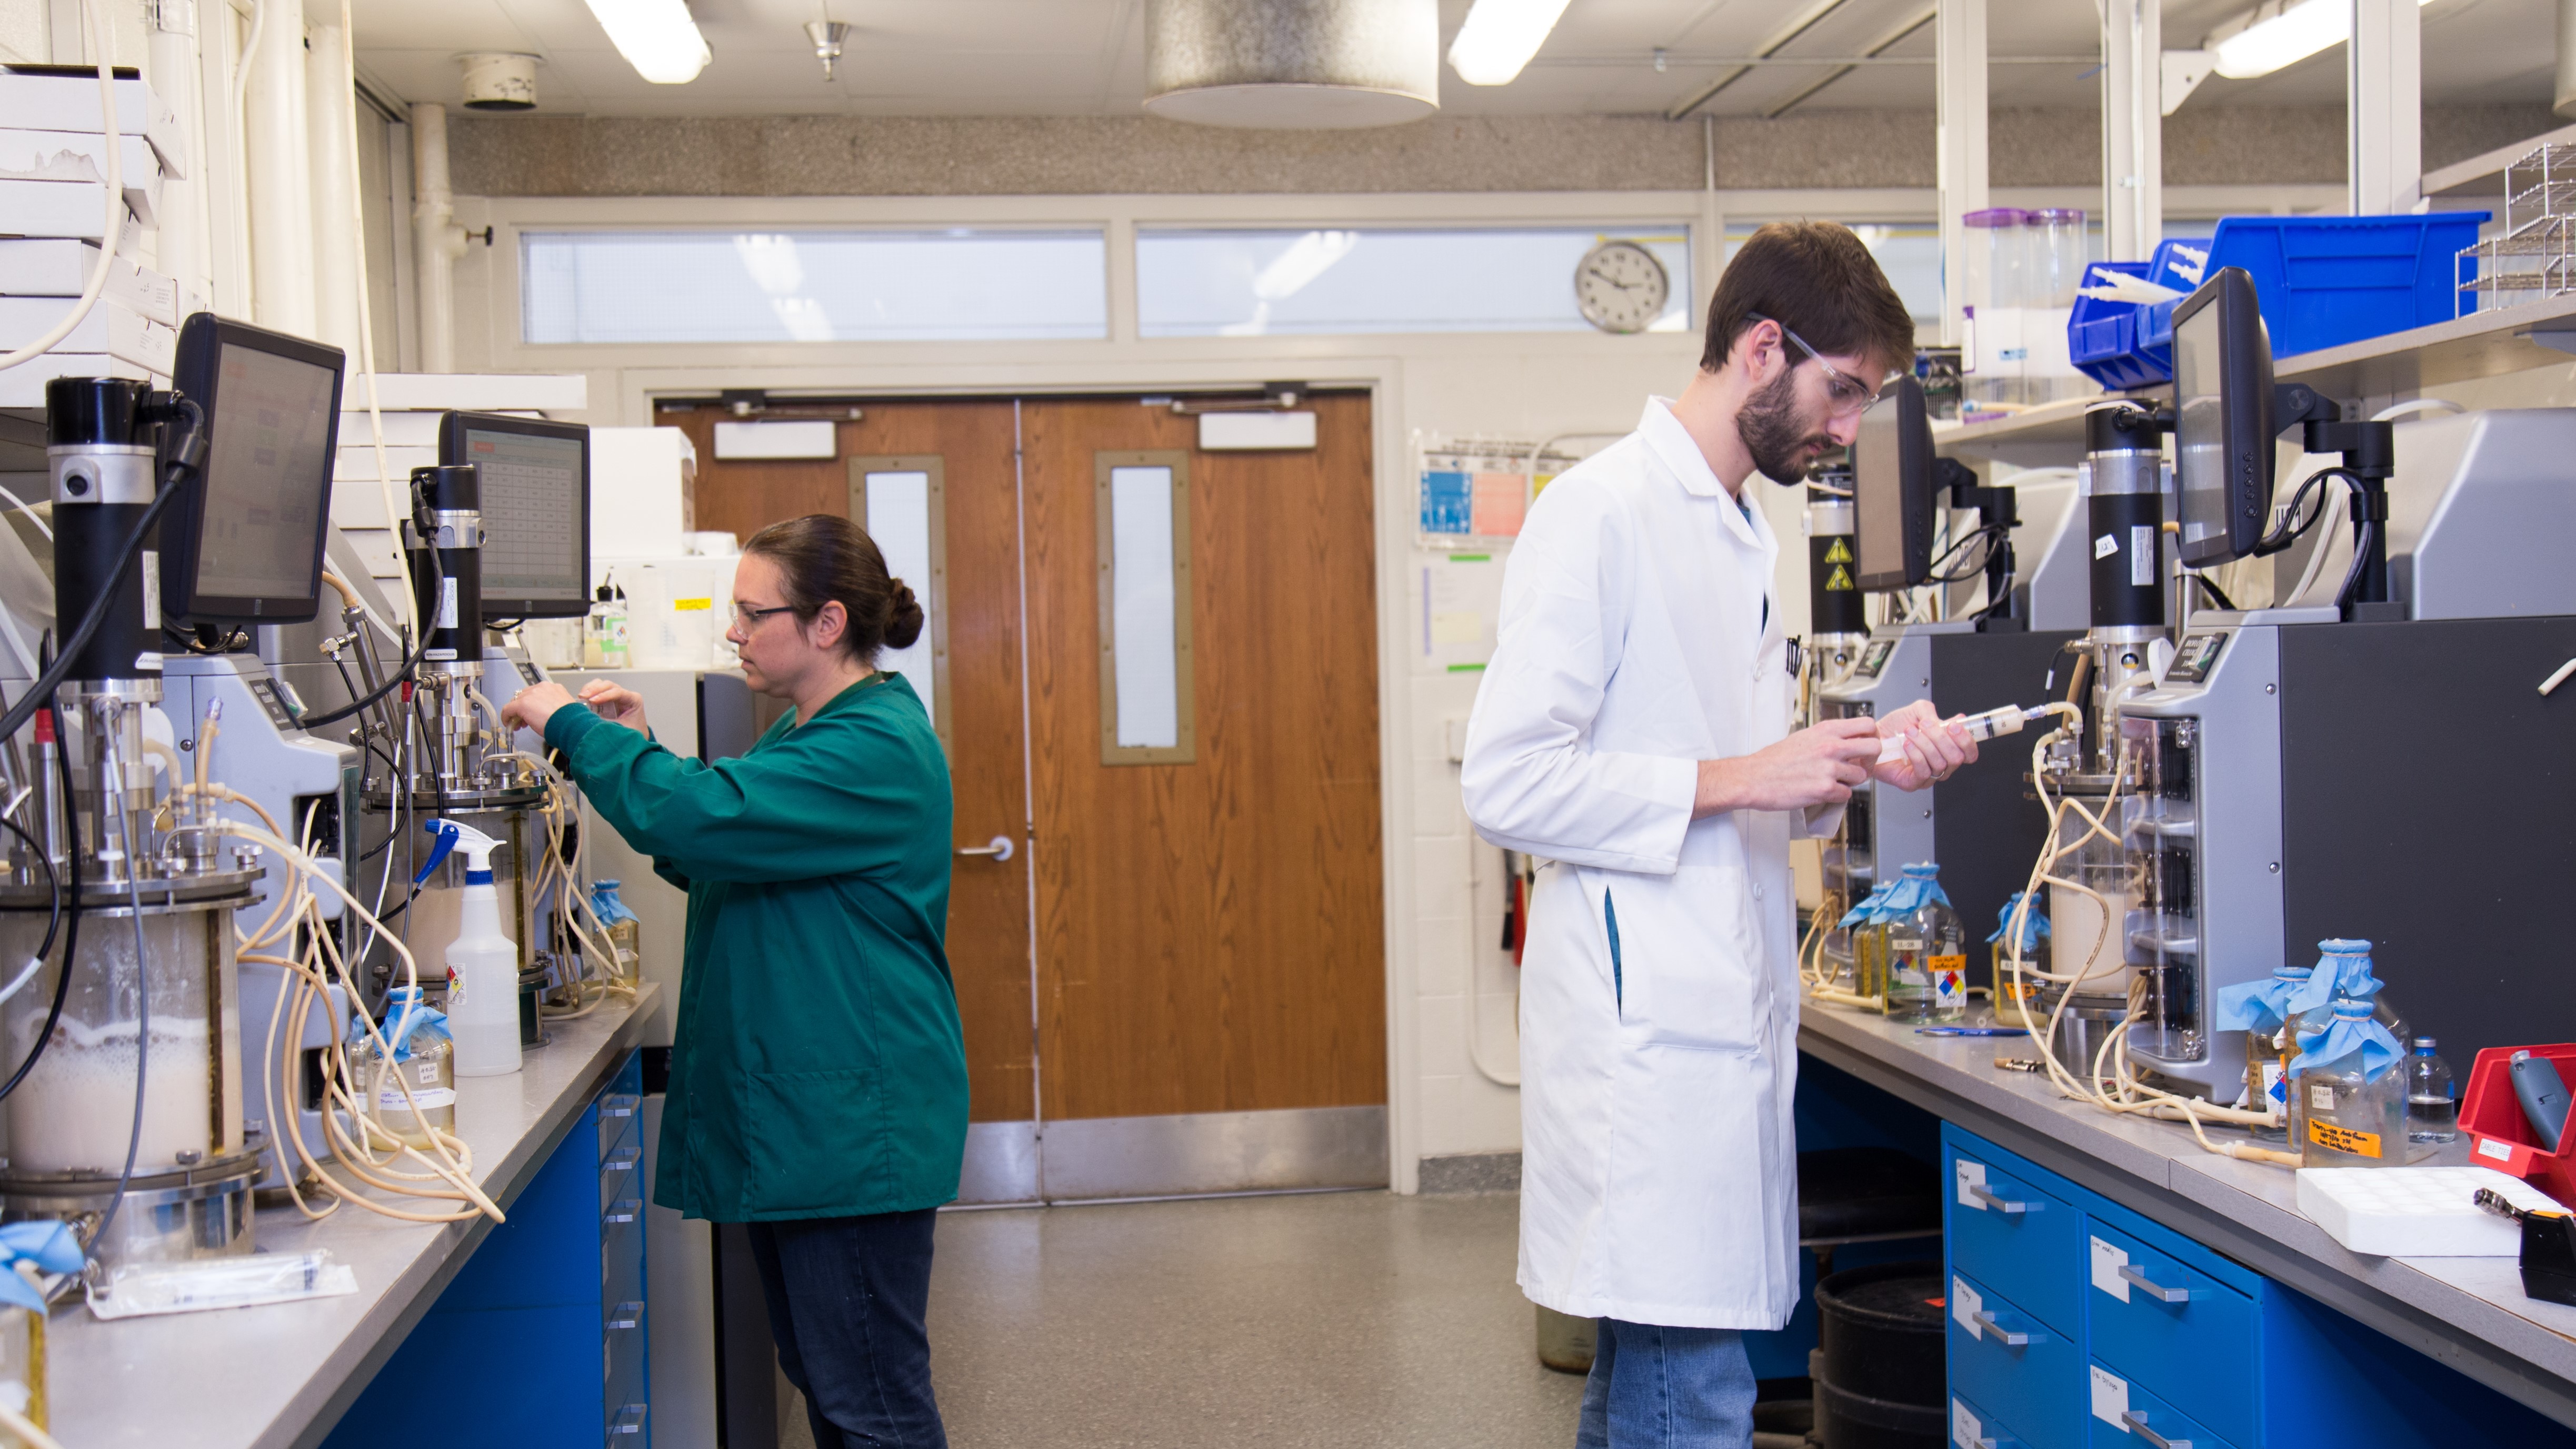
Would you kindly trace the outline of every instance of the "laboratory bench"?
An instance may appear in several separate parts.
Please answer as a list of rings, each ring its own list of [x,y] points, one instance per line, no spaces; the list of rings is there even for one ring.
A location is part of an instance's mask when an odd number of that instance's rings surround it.
[[[2082,1406],[2088,1365],[2095,1395],[2105,1386],[2103,1360],[2164,1363],[2185,1396],[2218,1394],[2216,1364],[2289,1360],[2342,1332],[2319,1304],[2557,1421],[2576,1426],[2576,1309],[2525,1298],[2513,1258],[2392,1258],[2351,1253],[2296,1209],[2292,1171],[2205,1152],[2185,1125],[2110,1114],[2062,1096],[2043,1074],[1996,1069],[1995,1057],[2036,1055],[2024,1037],[1924,1037],[1912,1026],[1854,1009],[1808,1002],[1801,1008],[1801,1052],[1940,1118],[1948,1228],[1943,1247],[1953,1286],[2013,1304],[1993,1322],[1953,1322],[1951,1340],[1953,1399],[1995,1383],[1999,1350],[2032,1366],[2020,1376],[2018,1413],[2061,1424],[2009,1423],[2020,1438],[1987,1427],[1978,1440],[2050,1445],[2092,1426],[2092,1445],[2154,1443],[2112,1431]],[[2137,1302],[2173,1287],[2156,1275],[2196,1283],[2200,1323],[2226,1318],[2206,1345],[2110,1343],[2125,1331],[2109,1297],[2097,1311],[2088,1285],[2126,1264],[2149,1283]],[[2195,1445],[2277,1446],[2306,1440],[2273,1424],[2260,1401],[2213,1401],[2191,1425],[2236,1414],[2243,1427],[2212,1427]],[[2466,1165],[2466,1139],[2444,1146],[2431,1161]],[[2177,1411],[2133,1385],[2130,1403],[2155,1404],[2170,1425]],[[2070,1361],[2051,1374],[2038,1361],[2055,1352]],[[2145,1328],[2169,1332],[2163,1317]]]
[[[390,1362],[399,1373],[416,1326],[465,1305],[442,1303],[495,1232],[487,1219],[444,1225],[405,1224],[346,1205],[320,1222],[307,1222],[292,1208],[261,1208],[255,1238],[262,1251],[329,1250],[356,1273],[357,1294],[254,1307],[99,1322],[78,1301],[56,1308],[48,1324],[50,1432],[76,1449],[186,1445],[194,1449],[320,1445]],[[647,983],[631,1001],[610,997],[587,1017],[549,1022],[550,1043],[527,1051],[518,1074],[457,1081],[457,1134],[472,1148],[474,1180],[510,1215],[526,1200],[533,1220],[548,1206],[550,1180],[563,1176],[587,1191],[595,1171],[606,1194],[607,1168],[636,1133],[635,1052],[658,1008],[659,987]],[[405,1419],[454,1443],[478,1437],[450,1418],[461,1380],[423,1376],[398,1396],[401,1418],[351,1425],[373,1444]],[[630,1163],[615,1197],[621,1205],[640,1192],[641,1172]],[[640,1202],[634,1214],[635,1297],[641,1298]],[[589,1210],[594,1223],[617,1215],[609,1206]],[[404,1199],[400,1207],[435,1211],[438,1205]]]

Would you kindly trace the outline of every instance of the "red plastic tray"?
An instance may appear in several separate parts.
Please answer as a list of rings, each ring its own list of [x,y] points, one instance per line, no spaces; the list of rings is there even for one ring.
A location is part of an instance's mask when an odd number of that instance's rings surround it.
[[[2508,1065],[2517,1050],[2557,1062],[2561,1075],[2576,1085],[2576,1043],[2489,1048],[2478,1053],[2462,1099],[2459,1122],[2472,1144],[2471,1162],[2529,1181],[2561,1202],[2576,1207],[2576,1131],[2565,1132],[2558,1144],[2539,1143],[2513,1088]],[[2571,1114],[2570,1127],[2576,1127],[2576,1114]]]

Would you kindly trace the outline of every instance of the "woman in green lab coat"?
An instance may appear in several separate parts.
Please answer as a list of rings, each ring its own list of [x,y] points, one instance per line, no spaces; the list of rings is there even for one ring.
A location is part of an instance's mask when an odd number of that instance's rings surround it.
[[[575,697],[551,682],[521,690],[504,713],[544,735],[598,814],[689,896],[685,960],[654,1199],[690,1217],[748,1224],[784,1373],[805,1394],[817,1444],[943,1445],[924,1328],[935,1207],[956,1195],[967,1122],[967,1088],[958,1009],[945,952],[952,802],[946,765],[925,706],[902,676],[873,668],[880,647],[907,647],[921,632],[923,612],[863,531],[846,519],[819,514],[767,527],[748,541],[736,575],[730,632],[751,688],[795,705],[746,755],[707,765],[654,744],[637,694],[599,679]]]

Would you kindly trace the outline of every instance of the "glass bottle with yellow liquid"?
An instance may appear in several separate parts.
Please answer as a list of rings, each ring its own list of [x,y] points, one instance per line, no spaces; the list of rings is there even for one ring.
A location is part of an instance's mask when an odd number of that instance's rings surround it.
[[[1839,920],[1838,929],[1847,935],[1853,977],[1846,988],[1855,996],[1883,999],[1885,933],[1880,909],[1892,887],[1891,883],[1877,886]]]
[[[1986,938],[1991,948],[1993,995],[1996,1019],[2000,1024],[2044,1028],[2045,1017],[2037,1010],[2039,994],[2050,959],[2050,923],[2040,901],[2034,900],[2023,917],[2020,934],[2022,971],[2017,984],[2012,967],[2014,918],[2026,895],[2016,891],[1999,912],[1997,929]]]
[[[1886,1014],[1897,1021],[1948,1022],[1964,1019],[1966,1009],[1966,962],[1963,924],[1939,884],[1936,864],[1909,864],[1882,908],[1885,919]]]
[[[29,1220],[0,1226],[0,1403],[40,1430],[49,1429],[47,1327],[44,1298],[36,1277],[79,1273],[84,1266],[84,1252],[68,1224],[50,1220]],[[0,1429],[0,1449],[25,1449],[26,1440]]]
[[[606,928],[613,958],[609,965],[610,980],[615,984],[632,988],[640,979],[640,919],[622,903],[619,894],[620,880],[602,878],[593,882],[591,900],[593,911]]]

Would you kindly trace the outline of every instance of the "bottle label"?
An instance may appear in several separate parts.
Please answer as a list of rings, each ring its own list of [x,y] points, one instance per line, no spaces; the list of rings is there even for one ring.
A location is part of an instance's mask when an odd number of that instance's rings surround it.
[[[2336,1097],[2335,1089],[2330,1085],[2319,1083],[2312,1083],[2308,1090],[2309,1110],[2314,1111],[2331,1111],[2335,1109]]]
[[[1963,1002],[1965,998],[1965,983],[1964,976],[1966,961],[1965,955],[1936,955],[1928,959],[1935,994],[1945,1005]]]
[[[2382,1156],[2381,1137],[2377,1134],[2351,1130],[2311,1118],[2308,1123],[2308,1133],[2310,1141],[2327,1149],[2357,1156],[2378,1158]]]
[[[377,1103],[381,1111],[395,1111],[408,1110],[414,1104],[423,1111],[452,1106],[457,1098],[453,1087],[415,1086],[407,1103],[399,1086],[389,1086],[378,1090]]]
[[[1921,952],[1926,944],[1921,938],[1900,937],[1891,935],[1888,942],[1889,949],[1894,952]]]
[[[463,977],[452,965],[446,969],[448,994],[446,1011],[451,1015],[457,1012],[466,1002],[466,991]]]
[[[2260,1063],[2262,1085],[2265,1101],[2263,1105],[2273,1110],[2286,1110],[2288,1101],[2282,1062],[2276,1059]]]

